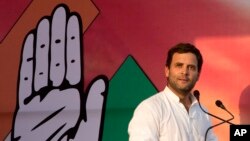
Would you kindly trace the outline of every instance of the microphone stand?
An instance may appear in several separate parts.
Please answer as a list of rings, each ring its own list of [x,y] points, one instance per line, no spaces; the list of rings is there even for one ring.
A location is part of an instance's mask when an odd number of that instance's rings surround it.
[[[218,100],[216,101],[216,105],[224,110],[225,110],[233,117],[229,118],[231,119],[225,120],[215,115],[209,113],[205,110],[203,109],[200,103],[199,98],[200,94],[198,90],[195,90],[194,92],[194,96],[195,96],[198,102],[198,104],[202,111],[207,114],[218,119],[222,121],[222,122],[215,125],[211,126],[206,130],[205,137],[205,141],[206,141],[207,135],[209,130],[215,127],[224,123],[227,123],[231,125],[236,125],[232,123],[230,121],[234,119],[234,117],[232,113],[228,111],[222,103],[222,102]]]
[[[230,121],[234,119],[234,117],[233,115],[230,119],[226,120],[223,121],[219,123],[209,127],[206,131],[205,136],[205,141],[206,141],[207,135],[210,129],[211,129],[222,124],[227,122],[228,124],[229,122]],[[233,123],[232,125],[234,125]]]
[[[205,112],[207,114],[220,120],[223,121],[227,122],[229,124],[234,125],[234,124],[227,120],[225,120],[215,115],[209,113],[205,110],[203,109],[200,103],[199,98],[199,93],[196,89],[194,92],[194,96],[195,96],[198,102],[199,106],[203,112]],[[229,111],[230,115],[233,115],[230,113]]]
[[[209,127],[206,131],[205,136],[205,141],[206,141],[206,138],[209,130],[217,126],[227,122],[228,123],[232,125],[235,125],[230,122],[228,122],[234,119],[234,115],[229,111],[227,110],[220,100],[218,100],[215,102],[216,106],[217,106],[222,109],[224,110],[231,115],[231,118],[227,120],[225,120],[219,123]]]

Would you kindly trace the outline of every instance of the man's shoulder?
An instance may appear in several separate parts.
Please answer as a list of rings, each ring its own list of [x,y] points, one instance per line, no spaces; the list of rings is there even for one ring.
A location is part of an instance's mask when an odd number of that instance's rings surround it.
[[[144,100],[139,104],[142,106],[156,107],[160,106],[166,102],[165,100],[165,96],[163,91],[161,91]]]

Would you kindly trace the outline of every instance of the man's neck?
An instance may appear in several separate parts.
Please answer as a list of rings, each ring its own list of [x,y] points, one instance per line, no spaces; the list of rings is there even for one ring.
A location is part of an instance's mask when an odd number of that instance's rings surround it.
[[[191,93],[181,93],[174,90],[171,91],[175,92],[173,93],[179,97],[179,101],[183,104],[187,111],[189,111],[189,109],[192,103]]]
[[[192,103],[192,100],[190,94],[185,95],[183,98],[178,97],[180,98],[180,102],[183,104],[187,111],[189,111],[189,109]]]
[[[171,91],[177,96],[179,97],[179,101],[183,104],[187,111],[189,111],[189,109],[192,103],[191,93],[190,92],[186,93],[180,92],[175,90],[169,86],[168,86]]]

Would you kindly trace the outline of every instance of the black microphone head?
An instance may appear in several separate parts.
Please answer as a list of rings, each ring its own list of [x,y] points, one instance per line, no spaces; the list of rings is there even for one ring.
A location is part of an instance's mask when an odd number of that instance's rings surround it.
[[[215,104],[219,107],[223,109],[226,109],[222,102],[220,100],[216,100]]]
[[[198,90],[195,90],[193,93],[193,94],[196,98],[199,102],[199,98],[200,94]]]

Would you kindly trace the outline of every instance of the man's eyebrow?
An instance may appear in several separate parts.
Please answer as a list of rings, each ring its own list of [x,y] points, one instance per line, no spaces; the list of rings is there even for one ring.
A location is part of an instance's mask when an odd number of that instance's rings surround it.
[[[176,62],[172,64],[176,65],[183,65],[185,63],[179,62]],[[196,67],[198,65],[194,64],[187,64],[187,66],[192,66]]]
[[[179,66],[184,64],[180,62],[176,62],[172,65]]]
[[[188,66],[198,66],[195,64],[188,64]]]
[[[184,64],[181,62],[175,62],[175,64]]]

